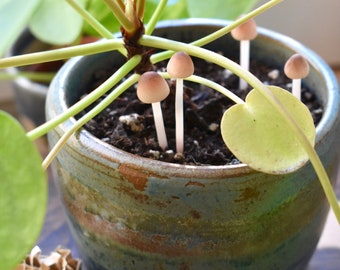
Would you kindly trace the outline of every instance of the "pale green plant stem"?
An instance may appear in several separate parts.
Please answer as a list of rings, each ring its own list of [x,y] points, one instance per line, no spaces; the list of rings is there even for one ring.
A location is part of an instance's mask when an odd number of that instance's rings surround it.
[[[199,84],[204,85],[219,92],[224,95],[235,103],[238,104],[245,104],[245,101],[240,98],[235,94],[226,88],[217,83],[203,77],[196,75],[191,75],[191,76],[184,78],[184,80],[194,82]],[[171,79],[170,75],[166,72],[161,72],[159,73],[163,78],[167,79]]]
[[[162,0],[158,3],[157,7],[154,12],[148,23],[145,28],[145,34],[149,35],[152,33],[156,26],[157,22],[158,22],[162,12],[166,6],[168,1],[169,0]]]
[[[245,104],[245,102],[240,98],[232,92],[219,84],[207,79],[196,75],[193,75],[184,79],[185,80],[198,83],[199,84],[205,85],[219,92],[224,95],[237,104]]]
[[[220,29],[216,31],[211,34],[204,37],[189,44],[194,45],[200,47],[209,43],[227,34],[233,29],[242,24],[250,19],[255,17],[259,15],[278,4],[285,0],[272,0],[264,4],[240,18],[232,22],[227,26]],[[164,51],[166,52],[162,52],[152,55],[150,59],[153,64],[169,58],[171,57],[171,55],[175,52],[171,51]]]
[[[0,72],[0,80],[10,80],[19,78],[23,77],[28,79],[40,82],[50,82],[53,78],[55,75],[55,73],[51,72],[31,72],[19,71],[21,72],[11,73]]]
[[[74,125],[66,131],[51,150],[44,160],[42,164],[43,169],[47,170],[47,168],[60,150],[71,136],[79,129],[90,120],[98,114],[105,108],[110,105],[113,101],[127,89],[137,82],[140,76],[137,74],[133,74],[121,84],[113,91],[106,97],[96,106],[74,123]]]
[[[115,39],[113,40],[105,40],[88,44],[74,46],[72,47],[53,50],[28,54],[9,57],[0,59],[0,68],[6,68],[14,66],[22,66],[53,61],[59,60],[68,59],[72,57],[83,55],[89,55],[104,52],[122,49],[124,45],[123,39]]]
[[[128,74],[141,60],[141,56],[137,55],[130,59],[107,80],[97,88],[78,102],[70,107],[63,113],[46,122],[40,126],[27,133],[27,137],[34,140],[42,136],[54,128],[61,123],[65,121],[71,117],[75,115],[87,107],[103,95],[108,91]]]
[[[95,18],[85,9],[80,5],[79,5],[77,1],[73,0],[66,0],[84,19],[98,34],[104,38],[109,39],[113,38],[113,36],[111,32],[109,31]]]
[[[137,0],[137,7],[136,5],[137,17],[141,20],[143,20],[144,16],[145,6],[145,0]]]
[[[105,2],[111,10],[120,24],[126,31],[131,32],[134,30],[134,24],[128,18],[125,13],[125,10],[122,9],[120,4],[115,0],[104,0]]]
[[[281,103],[262,82],[253,75],[249,71],[245,70],[236,63],[228,59],[221,55],[206,49],[183,43],[169,40],[157,37],[147,36],[143,36],[140,40],[140,44],[146,46],[162,49],[176,51],[182,51],[186,52],[190,55],[198,57],[216,64],[229,70],[241,78],[248,82],[249,85],[256,89],[272,104],[273,108],[279,112],[282,116],[283,121],[287,123],[291,131],[295,134],[301,145],[305,150],[317,174],[326,196],[340,225],[340,208],[335,194],[323,165],[315,150],[290,114]]]
[[[117,0],[117,2],[121,9],[124,10],[125,7],[124,0]]]
[[[105,27],[94,17],[85,9],[74,0],[66,0],[82,17],[100,36],[106,39],[110,39],[114,38],[113,34]],[[127,55],[126,49],[125,48],[121,48],[120,50],[119,48],[120,53],[125,56]]]

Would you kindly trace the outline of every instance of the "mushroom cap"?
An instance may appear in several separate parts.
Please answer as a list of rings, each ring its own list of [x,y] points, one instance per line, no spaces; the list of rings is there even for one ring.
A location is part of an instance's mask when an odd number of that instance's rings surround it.
[[[308,75],[309,71],[309,66],[308,62],[302,55],[298,54],[293,54],[287,61],[284,67],[284,71],[287,77],[291,79],[300,79],[304,78]]]
[[[231,35],[232,35],[234,39],[241,41],[242,40],[252,40],[256,38],[257,34],[257,27],[256,23],[254,19],[250,19],[232,30],[231,31]]]
[[[139,79],[137,87],[137,95],[140,100],[144,103],[148,103],[148,104],[162,101],[163,100],[169,95],[170,91],[168,83],[165,80],[161,75],[156,72],[152,71],[149,71],[142,74]]]
[[[170,59],[167,65],[167,71],[172,78],[185,78],[191,76],[194,72],[194,66],[193,62],[191,58],[187,53],[183,52],[176,52]]]

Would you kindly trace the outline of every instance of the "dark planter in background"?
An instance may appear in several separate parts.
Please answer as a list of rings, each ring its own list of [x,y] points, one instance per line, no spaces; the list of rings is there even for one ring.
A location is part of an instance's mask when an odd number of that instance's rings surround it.
[[[20,78],[13,80],[12,85],[14,90],[15,96],[15,100],[18,112],[22,115],[30,119],[35,125],[39,125],[45,122],[45,104],[48,88],[48,84],[38,83],[40,82],[33,81],[24,77],[20,77]],[[8,53],[8,56],[12,56],[35,52],[43,51],[51,48],[51,45],[46,44],[38,40],[28,31],[28,30],[24,31]],[[21,70],[25,71],[28,67],[22,67],[20,68],[9,68],[7,72],[15,73]]]

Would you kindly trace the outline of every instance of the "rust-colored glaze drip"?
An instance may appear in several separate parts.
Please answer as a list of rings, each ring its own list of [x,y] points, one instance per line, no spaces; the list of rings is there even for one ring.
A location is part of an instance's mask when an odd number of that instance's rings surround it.
[[[144,191],[147,185],[148,179],[148,175],[139,170],[136,170],[131,167],[124,164],[121,164],[118,169],[121,174],[131,183],[134,185],[135,189],[142,191]]]

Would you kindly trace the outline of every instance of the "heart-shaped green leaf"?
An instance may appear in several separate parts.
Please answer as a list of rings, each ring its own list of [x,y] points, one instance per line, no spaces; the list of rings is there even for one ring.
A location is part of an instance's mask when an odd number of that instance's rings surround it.
[[[29,252],[36,241],[41,229],[44,220],[47,198],[47,186],[46,175],[43,170],[41,164],[41,157],[32,141],[28,139],[22,127],[18,124],[16,120],[7,114],[0,112],[0,241],[1,245],[0,260],[1,269],[10,270]]]
[[[248,95],[244,104],[236,104],[224,113],[221,123],[221,130],[223,139],[227,146],[239,160],[254,169],[264,172],[274,174],[288,173],[297,169],[304,165],[308,159],[308,156],[297,138],[295,133],[280,113],[263,95],[260,91],[254,89]],[[295,97],[285,90],[279,87],[273,86],[268,86],[268,88],[292,116],[310,143],[314,146],[315,138],[315,127],[310,113],[307,107]]]

